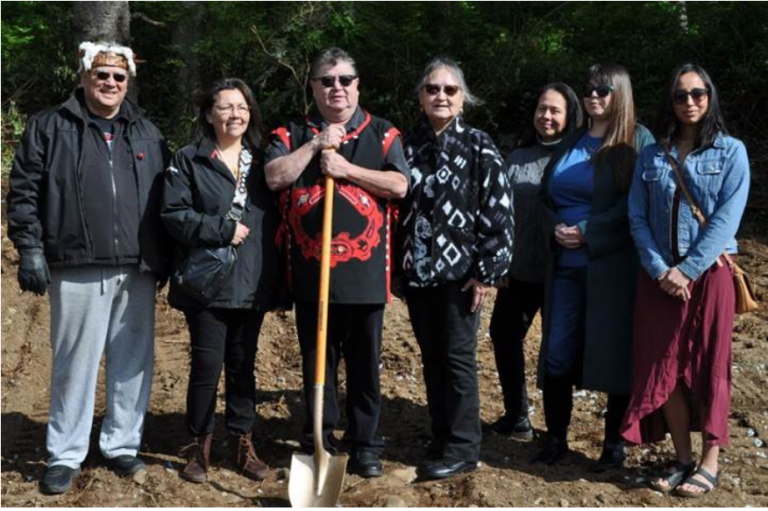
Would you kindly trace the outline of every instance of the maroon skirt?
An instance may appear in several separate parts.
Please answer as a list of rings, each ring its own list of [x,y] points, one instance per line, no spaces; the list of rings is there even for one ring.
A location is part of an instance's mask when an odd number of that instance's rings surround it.
[[[732,331],[735,312],[735,296],[732,272],[726,264],[721,267],[715,265],[689,286],[692,298],[686,302],[667,294],[644,271],[640,272],[634,314],[633,375],[631,399],[620,430],[626,440],[636,444],[662,441],[668,431],[660,408],[667,401],[681,379],[684,384],[691,408],[691,431],[703,431],[706,444],[713,445],[727,445],[729,441],[728,420],[731,398]],[[699,406],[706,405],[706,416],[699,417]]]

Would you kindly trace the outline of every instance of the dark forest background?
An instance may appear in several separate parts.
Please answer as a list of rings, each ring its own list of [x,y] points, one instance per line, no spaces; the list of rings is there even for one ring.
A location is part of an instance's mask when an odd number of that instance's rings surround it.
[[[753,192],[750,207],[763,212],[768,208],[768,182],[763,178],[768,162],[768,2],[175,2],[26,2],[2,2],[2,105],[3,167],[5,173],[27,115],[65,100],[77,83],[76,48],[83,38],[108,37],[130,45],[141,61],[132,94],[176,149],[189,142],[195,114],[193,96],[198,89],[223,76],[241,77],[254,89],[268,128],[311,107],[311,97],[306,83],[309,64],[318,50],[328,46],[343,46],[357,61],[361,77],[361,105],[407,130],[419,113],[413,85],[428,58],[446,54],[461,62],[471,89],[486,102],[468,113],[469,122],[489,132],[503,151],[509,150],[531,121],[530,113],[536,90],[547,81],[562,80],[580,90],[586,69],[597,60],[613,60],[630,70],[640,122],[651,126],[669,72],[682,61],[693,60],[706,67],[719,87],[730,133],[746,141],[753,165]]]

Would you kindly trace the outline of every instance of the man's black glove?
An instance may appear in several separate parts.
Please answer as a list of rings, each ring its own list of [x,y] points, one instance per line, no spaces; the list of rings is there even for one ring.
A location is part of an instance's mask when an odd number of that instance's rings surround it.
[[[51,281],[49,269],[42,249],[36,248],[34,249],[25,249],[20,251],[20,262],[18,272],[18,281],[22,291],[31,291],[40,296],[44,295]]]

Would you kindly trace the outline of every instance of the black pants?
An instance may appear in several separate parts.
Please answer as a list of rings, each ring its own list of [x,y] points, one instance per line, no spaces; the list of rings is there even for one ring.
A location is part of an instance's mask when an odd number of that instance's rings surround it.
[[[384,304],[331,304],[329,308],[326,360],[326,382],[323,401],[323,431],[325,448],[331,451],[335,450],[331,439],[332,433],[340,420],[341,414],[338,402],[338,367],[342,355],[346,364],[347,383],[346,410],[348,425],[344,438],[351,445],[353,450],[379,452],[383,446],[383,440],[376,436],[382,403],[379,378],[379,366],[384,310]],[[305,402],[307,406],[307,415],[302,442],[307,449],[312,445],[314,389],[316,350],[317,302],[296,302],[296,321],[302,357]]]
[[[498,290],[490,325],[490,333],[494,351],[496,365],[502,390],[506,415],[517,418],[527,417],[529,407],[525,375],[524,340],[536,314],[542,308],[544,287],[542,283],[526,282],[510,280],[509,286]]]
[[[545,417],[548,435],[566,441],[568,429],[570,424],[573,404],[573,390],[574,378],[570,376],[555,376],[547,375],[545,379],[543,396]],[[608,394],[607,408],[605,418],[604,444],[615,444],[623,441],[620,431],[621,422],[629,402],[629,395],[619,394]]]
[[[479,394],[476,356],[477,334],[480,317],[479,311],[471,314],[470,309],[473,297],[473,291],[462,292],[459,283],[448,283],[436,287],[419,289],[410,287],[406,291],[406,298],[414,333],[420,346],[433,436],[437,446],[442,448],[443,457],[447,459],[474,462],[479,460],[481,442],[482,438],[479,413]]]
[[[226,370],[225,383],[226,406],[225,419],[227,428],[236,433],[242,434],[249,433],[252,429],[255,418],[255,378],[254,369],[258,338],[264,315],[262,311],[239,309],[188,309],[184,311],[190,333],[192,350],[191,367],[187,399],[187,426],[191,436],[203,436],[213,432],[218,381],[224,364]]]

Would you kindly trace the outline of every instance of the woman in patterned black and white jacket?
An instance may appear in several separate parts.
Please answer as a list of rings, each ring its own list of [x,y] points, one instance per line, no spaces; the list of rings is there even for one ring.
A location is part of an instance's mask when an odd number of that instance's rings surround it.
[[[477,331],[482,303],[489,290],[507,271],[511,256],[513,232],[512,197],[503,161],[490,137],[485,133],[466,125],[461,114],[463,106],[478,103],[467,87],[461,70],[454,61],[436,57],[428,63],[417,88],[423,114],[406,139],[406,155],[411,171],[411,193],[401,210],[399,265],[404,277],[404,291],[414,332],[421,349],[433,437],[428,459],[419,469],[421,479],[439,479],[474,470],[479,459],[481,437],[476,359]]]

